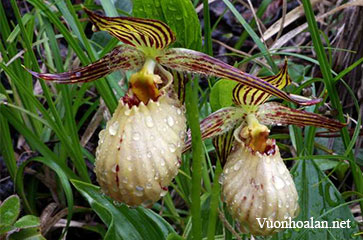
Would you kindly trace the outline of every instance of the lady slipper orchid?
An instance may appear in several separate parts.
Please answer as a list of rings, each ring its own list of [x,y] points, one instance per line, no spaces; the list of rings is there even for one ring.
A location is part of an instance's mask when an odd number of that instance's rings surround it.
[[[316,114],[289,108],[274,102],[264,103],[271,95],[241,84],[237,84],[233,91],[233,98],[238,107],[227,107],[213,113],[201,122],[202,139],[219,136],[229,131],[227,135],[221,137],[221,143],[216,145],[220,155],[225,155],[226,161],[220,180],[222,187],[223,198],[234,218],[238,221],[240,230],[245,233],[250,233],[254,235],[270,235],[280,230],[260,226],[259,221],[266,219],[270,221],[283,221],[297,216],[299,208],[298,203],[298,195],[293,180],[280,155],[278,147],[273,139],[268,139],[269,131],[266,125],[294,124],[300,126],[305,126],[309,125],[326,128],[330,130],[338,130],[346,125]],[[277,76],[265,78],[265,80],[276,87],[281,89],[290,83],[287,71],[287,62],[284,67]],[[190,133],[188,133],[189,138],[186,144],[185,150],[190,147]],[[234,144],[229,143],[234,140]]]
[[[128,17],[105,17],[85,9],[96,30],[106,31],[124,43],[96,62],[70,72],[54,74],[48,73],[38,73],[28,70],[33,76],[58,83],[75,83],[92,81],[102,77],[116,70],[138,70],[131,77],[129,81],[129,90],[120,102],[105,130],[101,131],[96,156],[95,171],[102,190],[114,199],[129,205],[136,205],[143,204],[149,206],[165,194],[168,186],[177,172],[183,147],[186,126],[183,107],[170,87],[173,81],[173,76],[164,68],[168,68],[180,71],[232,79],[244,85],[302,105],[316,104],[319,100],[307,100],[295,95],[288,95],[273,84],[243,72],[221,61],[199,52],[181,48],[168,48],[176,39],[171,29],[163,22],[156,20]]]

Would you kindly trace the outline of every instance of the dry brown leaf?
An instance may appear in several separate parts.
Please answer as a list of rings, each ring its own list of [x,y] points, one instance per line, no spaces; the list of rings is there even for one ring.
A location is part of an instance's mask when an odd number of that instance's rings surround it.
[[[305,23],[300,26],[289,32],[284,35],[279,39],[274,44],[270,49],[278,49],[280,48],[291,39],[303,31],[308,28],[308,25],[309,24]],[[335,8],[324,14],[317,16],[316,19],[318,21],[324,19],[324,18],[344,9],[348,7],[357,6],[363,6],[363,0],[356,0],[339,6]]]
[[[80,141],[80,144],[84,147],[92,136],[96,130],[103,118],[103,114],[106,108],[104,104],[100,104],[100,106],[93,117],[92,118],[89,125],[87,127]]]
[[[304,15],[304,11],[303,6],[299,6],[292,10],[287,14],[286,15],[284,22],[282,18],[276,22],[272,25],[265,31],[261,40],[261,42],[263,38],[266,41],[272,37],[274,35],[279,32],[280,29],[283,21],[283,28],[284,28],[292,23],[299,18]],[[320,1],[321,0],[311,0],[311,1],[312,6],[316,6],[314,5]]]

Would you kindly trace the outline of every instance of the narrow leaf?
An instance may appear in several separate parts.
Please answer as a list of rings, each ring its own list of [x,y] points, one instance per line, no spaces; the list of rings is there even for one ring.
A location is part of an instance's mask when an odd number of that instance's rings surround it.
[[[321,99],[304,100],[300,97],[296,97],[295,95],[289,95],[281,90],[260,78],[251,75],[229,65],[219,60],[197,51],[180,48],[174,48],[166,51],[165,54],[156,58],[159,63],[165,66],[179,71],[183,71],[225,78],[241,83],[252,88],[255,88],[288,101],[303,105],[312,105],[321,101]]]
[[[271,125],[282,124],[286,125],[291,124],[299,126],[313,126],[325,128],[333,131],[337,131],[344,127],[346,124],[337,121],[333,119],[330,119],[321,115],[300,110],[288,108],[278,103],[265,103],[259,107],[257,114],[257,118],[262,124]]]
[[[64,84],[84,82],[89,82],[101,78],[114,71],[120,69],[124,70],[137,69],[141,67],[144,61],[144,55],[140,51],[136,49],[126,45],[122,45],[115,48],[108,54],[99,60],[91,64],[69,72],[61,73],[57,74],[47,73],[38,73],[27,69],[27,71],[36,77],[46,80]]]
[[[148,47],[156,49],[164,49],[176,40],[174,34],[167,24],[163,22],[158,20],[148,19],[129,17],[108,17],[102,16],[91,11],[87,9],[84,9],[89,16],[97,31],[98,30],[106,31],[124,43],[131,45],[135,47]]]

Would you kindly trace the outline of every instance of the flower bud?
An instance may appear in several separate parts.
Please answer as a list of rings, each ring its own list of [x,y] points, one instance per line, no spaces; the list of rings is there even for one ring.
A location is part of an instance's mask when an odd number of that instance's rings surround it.
[[[134,105],[130,109],[129,105],[121,101],[112,117],[108,122],[105,130],[102,130],[99,135],[99,144],[96,153],[95,171],[102,190],[113,199],[127,204],[131,206],[141,205],[150,206],[166,194],[168,185],[177,174],[180,163],[182,149],[184,144],[184,140],[186,127],[186,122],[183,109],[179,101],[171,98],[166,95],[162,95],[156,101],[150,100],[146,105],[141,101],[138,106]]]
[[[293,218],[297,215],[299,207],[298,204],[298,195],[293,180],[280,155],[278,147],[275,144],[274,140],[267,140],[267,151],[263,154],[250,148],[245,146],[245,143],[237,139],[233,150],[228,158],[221,177],[222,188],[224,199],[232,215],[238,221],[241,231],[245,233],[250,233],[254,235],[269,235],[280,230],[278,229],[268,228],[266,223],[262,228],[258,221],[259,217],[261,225],[264,221],[264,217],[268,221],[281,221],[288,220],[289,217]]]

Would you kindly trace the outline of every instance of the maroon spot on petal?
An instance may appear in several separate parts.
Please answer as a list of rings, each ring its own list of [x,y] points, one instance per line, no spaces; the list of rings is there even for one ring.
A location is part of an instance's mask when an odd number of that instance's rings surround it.
[[[139,106],[140,102],[140,100],[135,96],[129,96],[127,93],[122,99],[123,102],[129,106],[129,108],[132,108],[132,106]]]
[[[116,182],[118,188],[119,186],[119,178],[117,172],[115,176],[115,180]]]
[[[264,152],[267,156],[275,154],[276,150],[275,149],[275,144],[271,145],[267,145]]]
[[[116,172],[119,172],[119,165],[116,165]]]
[[[247,198],[245,195],[242,200],[245,201]]]
[[[255,185],[255,179],[253,178],[250,179],[250,184],[253,185]]]

